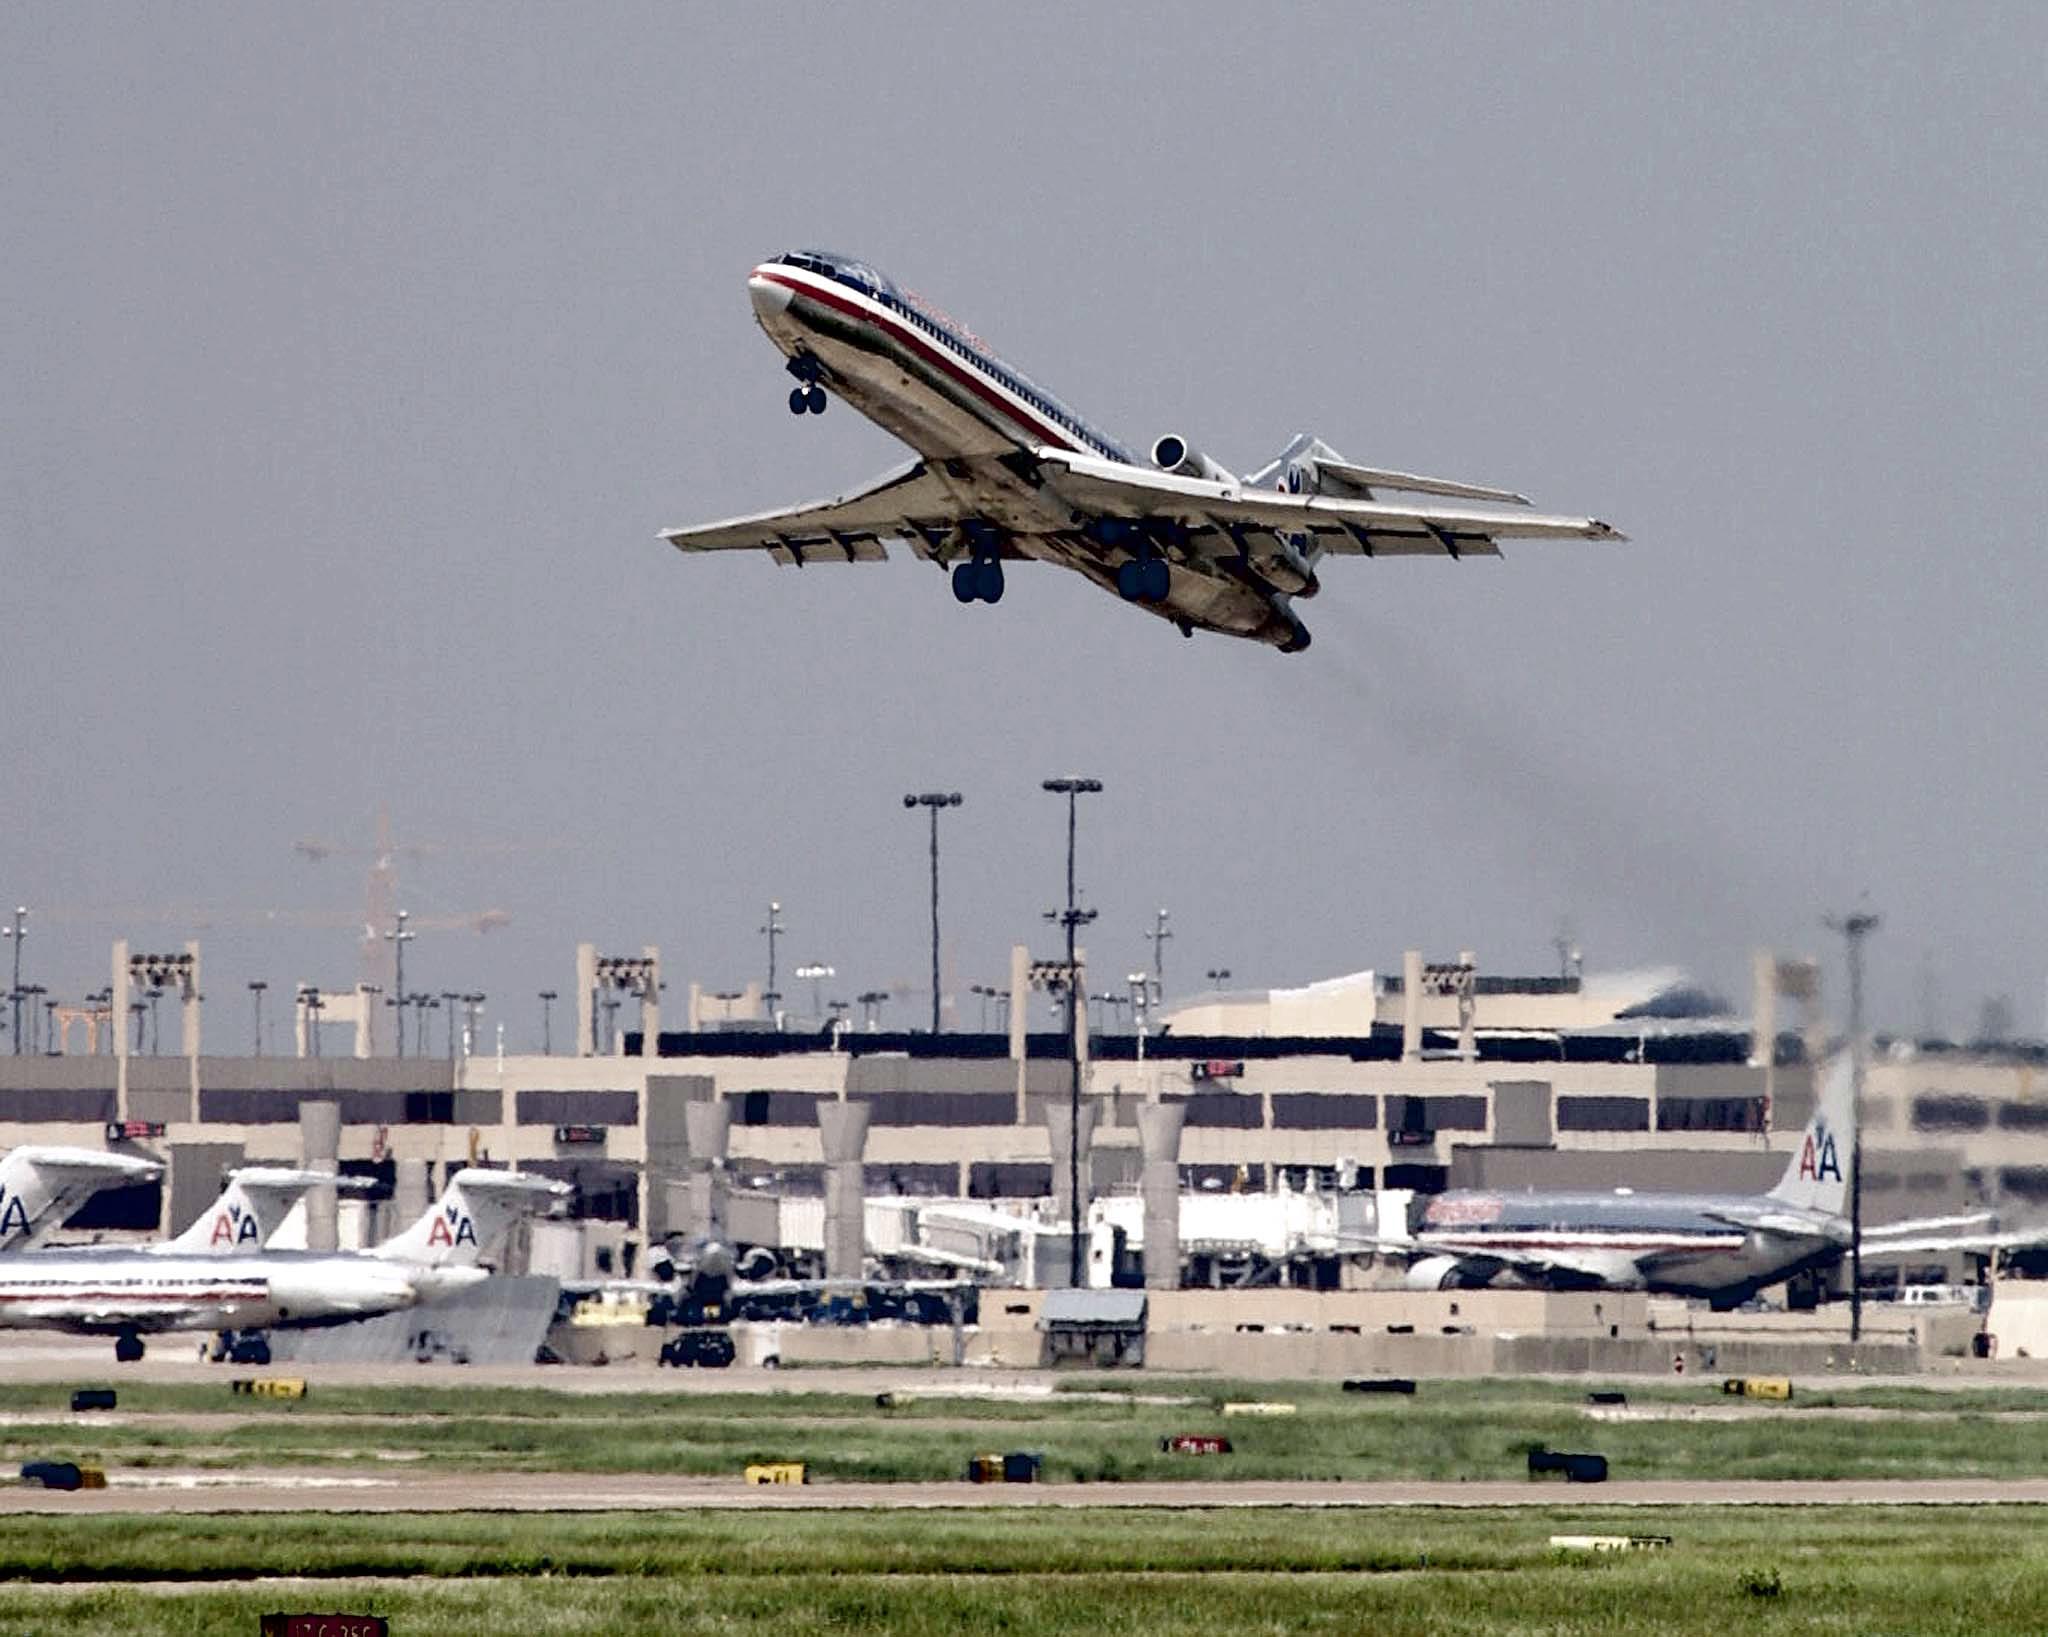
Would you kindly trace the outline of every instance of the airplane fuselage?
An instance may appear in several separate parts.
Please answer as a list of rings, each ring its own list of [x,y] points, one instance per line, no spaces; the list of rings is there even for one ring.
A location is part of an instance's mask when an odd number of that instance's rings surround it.
[[[0,1258],[0,1327],[57,1329],[88,1334],[152,1333],[161,1331],[240,1329],[341,1323],[413,1305],[420,1294],[405,1270],[364,1257],[283,1252],[254,1255],[172,1255],[148,1250],[31,1251]]]
[[[837,260],[828,274],[799,255],[761,264],[749,275],[749,291],[759,323],[778,348],[804,368],[813,361],[836,394],[919,453],[953,494],[963,512],[987,520],[1010,552],[1070,568],[1111,593],[1119,592],[1118,569],[1133,558],[1136,543],[1092,538],[1085,522],[1038,481],[1029,451],[1045,447],[1135,467],[1137,459],[1003,361],[963,327],[864,264]],[[1185,629],[1200,628],[1284,647],[1306,646],[1306,637],[1284,597],[1249,573],[1233,571],[1228,558],[1171,560],[1166,597],[1137,604]],[[1313,576],[1296,595],[1314,595]]]
[[[1460,1190],[1423,1201],[1411,1233],[1417,1257],[1450,1257],[1471,1274],[1494,1269],[1512,1281],[1557,1286],[1595,1286],[1731,1300],[1839,1258],[1848,1238],[1840,1218],[1751,1196],[1602,1193],[1497,1193]]]

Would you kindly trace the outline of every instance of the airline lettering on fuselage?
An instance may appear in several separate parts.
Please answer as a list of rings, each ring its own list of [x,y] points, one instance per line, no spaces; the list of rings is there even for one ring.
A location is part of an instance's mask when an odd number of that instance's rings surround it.
[[[429,1247],[436,1247],[466,1244],[475,1245],[477,1241],[472,1219],[466,1214],[452,1208],[441,1216],[437,1216],[429,1233]]]
[[[16,1233],[26,1235],[30,1230],[30,1223],[24,1206],[19,1196],[0,1190],[0,1236]]]
[[[1834,1134],[1823,1124],[1805,1136],[1797,1174],[1801,1180],[1824,1181],[1842,1181],[1842,1176]]]
[[[217,1216],[210,1237],[210,1244],[217,1245],[224,1243],[234,1244],[256,1241],[258,1237],[256,1220],[253,1212],[245,1213],[237,1206],[230,1205]]]

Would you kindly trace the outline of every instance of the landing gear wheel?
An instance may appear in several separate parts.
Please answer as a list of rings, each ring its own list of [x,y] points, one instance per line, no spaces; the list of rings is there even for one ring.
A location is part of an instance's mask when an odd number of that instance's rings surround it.
[[[1143,565],[1135,560],[1129,560],[1119,565],[1116,574],[1117,590],[1125,601],[1137,601],[1141,594]]]
[[[825,411],[828,401],[826,393],[820,386],[812,385],[808,390],[806,397],[806,407],[811,415],[822,415]]]
[[[788,402],[791,413],[797,415],[803,415],[807,411],[810,389],[800,386],[790,392]]]
[[[976,573],[978,565],[972,562],[961,562],[953,568],[951,577],[953,593],[960,603],[967,604],[977,599]]]
[[[975,590],[981,600],[992,605],[1000,602],[1004,591],[1004,574],[1000,561],[992,558],[983,560],[975,565]]]
[[[259,1338],[251,1345],[250,1352],[251,1362],[260,1366],[268,1366],[273,1360],[267,1338]]]
[[[123,1363],[140,1361],[144,1357],[145,1348],[141,1337],[131,1332],[117,1336],[115,1348],[115,1359]]]
[[[1139,589],[1143,600],[1156,604],[1166,601],[1170,593],[1170,578],[1167,564],[1163,559],[1153,558],[1142,564],[1139,575]]]

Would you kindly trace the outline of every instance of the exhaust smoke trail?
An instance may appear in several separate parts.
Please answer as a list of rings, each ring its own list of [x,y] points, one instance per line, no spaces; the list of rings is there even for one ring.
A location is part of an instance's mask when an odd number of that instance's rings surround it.
[[[1565,907],[1598,906],[1646,946],[1688,963],[1733,971],[1743,952],[1766,938],[1788,904],[1803,921],[1807,905],[1820,902],[1816,883],[1799,881],[1785,863],[1756,855],[1702,819],[1587,765],[1511,699],[1477,699],[1466,681],[1390,626],[1362,622],[1354,645],[1340,640],[1318,648],[1308,662],[1339,685],[1313,694],[1317,709],[1343,718],[1319,739],[1376,771],[1380,765],[1357,735],[1360,726],[1405,758],[1427,780],[1432,805],[1455,799],[1457,841],[1486,851],[1550,885]],[[1300,689],[1287,687],[1290,709],[1301,709]],[[1375,656],[1370,667],[1354,658],[1354,651]]]

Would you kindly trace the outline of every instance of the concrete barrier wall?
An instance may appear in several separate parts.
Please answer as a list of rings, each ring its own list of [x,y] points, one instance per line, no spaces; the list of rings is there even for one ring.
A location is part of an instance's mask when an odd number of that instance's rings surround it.
[[[1328,1381],[1354,1376],[1452,1377],[1575,1374],[1706,1379],[1745,1374],[1896,1374],[1918,1372],[1922,1356],[1918,1348],[1886,1343],[1851,1350],[1828,1344],[1675,1343],[1645,1338],[1449,1335],[1239,1334],[1172,1332],[1148,1335],[1146,1368],[1150,1371],[1270,1380],[1298,1379]]]
[[[1150,1293],[1149,1320],[1153,1333],[1195,1329],[1235,1332],[1243,1325],[1321,1331],[1344,1325],[1381,1333],[1393,1324],[1411,1325],[1417,1333],[1469,1328],[1479,1333],[1642,1334],[1646,1327],[1646,1298],[1636,1293],[1553,1293],[1513,1290],[1435,1292],[1385,1291],[1314,1292],[1286,1289],[1221,1291],[1192,1289]]]

